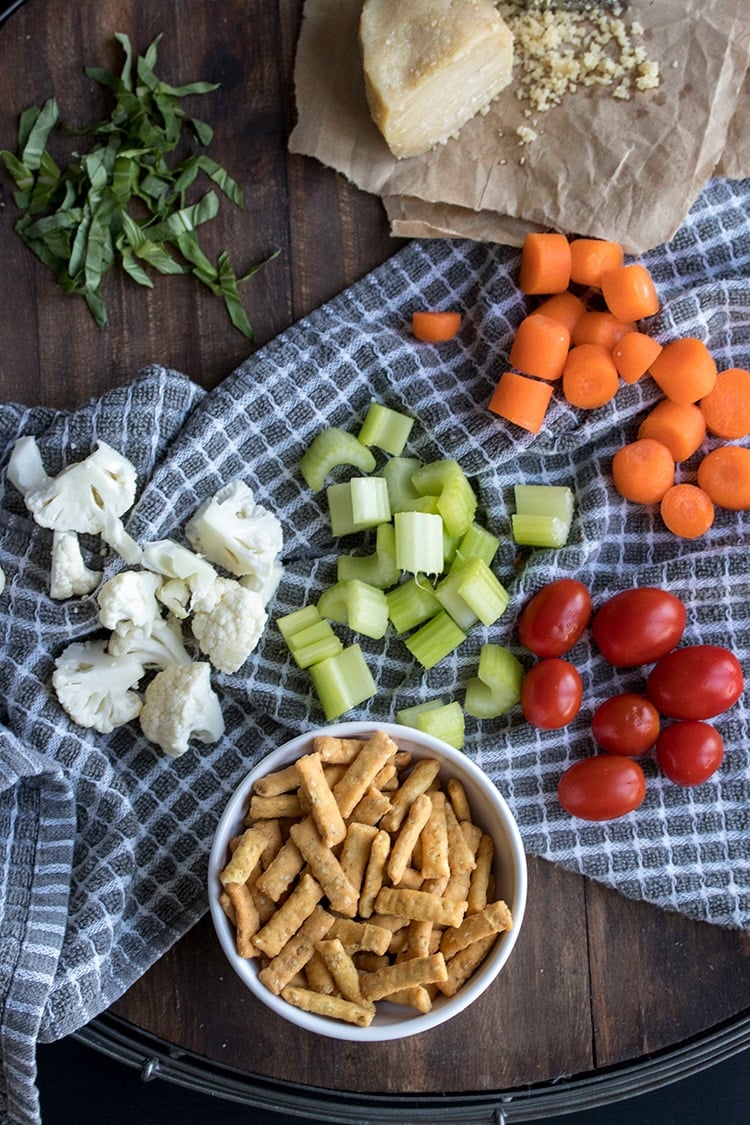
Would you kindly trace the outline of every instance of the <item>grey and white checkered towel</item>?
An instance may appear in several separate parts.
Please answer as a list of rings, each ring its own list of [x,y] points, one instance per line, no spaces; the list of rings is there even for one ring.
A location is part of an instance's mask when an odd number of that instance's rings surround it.
[[[3,466],[18,436],[36,434],[49,473],[86,454],[102,438],[134,460],[142,487],[126,526],[138,540],[177,535],[199,502],[228,480],[241,476],[283,521],[285,574],[271,609],[273,618],[318,598],[343,548],[329,536],[324,500],[307,489],[296,470],[302,452],[322,426],[332,424],[356,431],[372,398],[416,417],[408,452],[422,459],[457,458],[480,492],[481,519],[504,539],[495,568],[512,593],[509,609],[492,631],[476,630],[456,653],[425,674],[396,637],[382,643],[363,641],[381,691],[351,716],[380,722],[428,694],[458,699],[486,638],[514,645],[513,624],[528,595],[556,575],[575,574],[589,585],[596,601],[625,586],[656,583],[677,592],[689,608],[686,640],[728,644],[750,668],[750,515],[719,511],[713,529],[694,545],[672,538],[652,511],[622,502],[609,485],[609,460],[659,394],[650,379],[621,389],[614,403],[584,414],[556,401],[541,434],[524,436],[487,412],[487,401],[506,362],[513,330],[527,309],[516,287],[518,251],[470,242],[431,241],[410,244],[384,265],[261,350],[209,395],[175,372],[154,368],[74,413],[0,406]],[[72,726],[49,692],[53,659],[67,643],[97,631],[95,597],[57,603],[48,598],[50,534],[31,522],[19,495],[3,478],[0,512],[0,562],[8,578],[0,603],[4,656],[0,669],[0,925],[3,1068],[2,1121],[38,1122],[34,1045],[72,1032],[111,1004],[206,911],[205,871],[213,830],[231,791],[254,762],[285,739],[323,721],[306,673],[297,670],[273,625],[240,673],[213,677],[223,701],[228,733],[220,744],[168,760],[130,725],[104,737]],[[468,720],[466,751],[492,776],[517,817],[528,851],[667,909],[729,927],[750,928],[750,735],[746,700],[718,719],[728,750],[720,773],[699,788],[683,790],[662,779],[649,763],[647,799],[637,812],[615,822],[590,824],[573,820],[556,804],[556,782],[565,765],[591,752],[587,723],[597,702],[615,691],[642,687],[641,670],[611,670],[584,638],[573,653],[586,685],[582,715],[564,732],[533,731],[516,713],[488,723]],[[673,242],[646,255],[664,306],[651,328],[662,341],[684,334],[703,338],[722,367],[750,365],[750,181],[709,183]],[[519,573],[509,532],[514,482],[570,484],[578,501],[573,533],[565,549],[533,552]],[[459,337],[439,347],[418,345],[407,328],[413,308],[455,306],[465,313]]]

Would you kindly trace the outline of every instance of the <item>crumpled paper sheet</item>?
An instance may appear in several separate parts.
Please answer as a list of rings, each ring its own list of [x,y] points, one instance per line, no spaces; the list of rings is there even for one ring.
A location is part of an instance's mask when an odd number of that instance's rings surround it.
[[[717,172],[738,179],[750,171],[750,128],[744,82],[750,58],[750,14],[746,0],[639,0],[628,5],[627,20],[641,22],[648,56],[661,64],[661,84],[656,90],[636,93],[628,103],[612,97],[612,87],[590,87],[565,96],[561,105],[537,116],[538,140],[521,146],[515,128],[530,124],[511,84],[495,101],[488,112],[471,120],[456,138],[422,156],[400,161],[393,157],[368,113],[357,36],[360,3],[349,0],[307,0],[297,51],[295,74],[298,120],[289,140],[290,151],[314,157],[340,172],[361,189],[383,197],[393,234],[406,237],[462,237],[519,245],[528,230],[553,228],[576,234],[615,239],[630,253],[640,253],[672,238],[703,185]]]

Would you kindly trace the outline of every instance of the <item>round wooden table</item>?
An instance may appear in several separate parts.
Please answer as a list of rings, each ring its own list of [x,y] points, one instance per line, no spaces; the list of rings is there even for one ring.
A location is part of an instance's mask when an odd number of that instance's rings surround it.
[[[254,1104],[342,1121],[403,1120],[406,1104],[410,1120],[515,1121],[625,1097],[679,1077],[750,1045],[750,938],[744,933],[720,929],[639,903],[531,857],[527,918],[507,970],[481,1000],[448,1025],[404,1042],[363,1047],[310,1037],[273,1015],[242,990],[225,963],[207,917],[171,949],[112,1008],[79,1033],[81,1038],[145,1071]],[[0,253],[4,276],[0,309],[0,390],[6,401],[71,408],[132,377],[152,361],[178,369],[206,388],[214,387],[251,352],[395,253],[400,244],[390,237],[380,201],[358,191],[332,171],[286,150],[294,115],[293,60],[302,11],[302,0],[207,0],[193,5],[167,0],[78,0],[77,4],[27,0],[0,26],[0,146],[14,149],[18,114],[55,93],[68,120],[84,124],[105,113],[106,95],[83,74],[83,65],[121,66],[113,32],[127,32],[139,52],[161,31],[159,71],[176,83],[208,78],[222,85],[195,110],[216,127],[211,152],[246,189],[244,210],[225,204],[202,236],[210,257],[228,248],[239,270],[278,247],[281,255],[248,282],[245,303],[256,332],[252,345],[230,326],[222,304],[189,277],[163,277],[151,291],[111,274],[106,283],[109,324],[97,329],[82,300],[65,295],[17,237],[10,179],[0,173]]]

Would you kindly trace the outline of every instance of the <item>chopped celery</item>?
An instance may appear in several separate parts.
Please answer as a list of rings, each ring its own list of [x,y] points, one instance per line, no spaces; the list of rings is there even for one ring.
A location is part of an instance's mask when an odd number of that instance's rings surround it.
[[[382,471],[382,475],[387,482],[390,506],[393,513],[405,510],[413,510],[415,503],[419,501],[420,495],[415,488],[412,481],[412,477],[415,471],[422,466],[418,459],[406,457],[392,457],[385,465]]]
[[[330,427],[318,433],[302,456],[299,464],[300,472],[308,486],[316,491],[322,488],[326,478],[333,468],[343,464],[352,465],[367,473],[372,472],[376,464],[374,455],[355,435],[337,427]]]
[[[337,654],[310,667],[309,672],[327,721],[333,720],[376,694],[376,686],[359,645],[355,644],[344,648]]]
[[[405,641],[406,647],[425,669],[430,669],[466,639],[465,633],[445,610],[441,610],[423,625]]]
[[[441,607],[432,588],[427,581],[417,576],[410,579],[388,591],[386,595],[390,620],[398,634],[404,633],[422,624],[438,613]]]
[[[302,669],[306,669],[317,663],[342,651],[343,645],[327,621],[323,621],[296,635],[290,642],[289,647],[296,664]]]
[[[399,579],[400,573],[396,563],[395,546],[395,530],[392,523],[384,522],[376,527],[375,553],[365,556],[343,555],[337,561],[337,577],[339,581],[357,578],[371,585],[386,589],[396,585]]]
[[[417,728],[417,719],[423,712],[443,707],[445,701],[441,698],[429,700],[400,709],[396,713],[396,719],[399,724]]]
[[[455,701],[436,708],[425,710],[417,716],[413,725],[422,732],[437,738],[459,750],[463,749],[465,738],[465,725],[464,714],[460,704]]]
[[[477,676],[468,679],[465,694],[465,709],[468,714],[481,719],[496,717],[508,711],[519,702],[524,671],[521,663],[509,650],[497,644],[487,643],[481,647]]]
[[[480,557],[490,566],[499,547],[499,541],[498,537],[474,521],[459,541],[452,564],[453,568],[461,566],[470,559]]]
[[[332,532],[334,536],[339,537],[365,530],[389,519],[389,510],[387,506],[387,489],[377,482],[383,478],[354,478],[350,481],[329,485],[326,491]],[[355,482],[361,482],[365,485],[375,485],[372,490],[364,489],[359,485],[355,487]],[[357,516],[362,518],[355,517],[355,495]]]
[[[425,464],[413,474],[413,482],[416,489],[420,494],[437,496],[437,507],[450,536],[461,536],[467,531],[473,522],[477,506],[477,498],[467,478],[457,461],[450,459]]]
[[[414,423],[414,419],[379,403],[372,402],[359,433],[358,440],[366,446],[374,446],[394,456],[400,456],[405,446]]]
[[[572,490],[566,486],[518,484],[514,486],[516,510],[519,514],[553,516],[563,521],[571,522],[573,514],[574,502]]]
[[[438,584],[435,589],[435,597],[443,608],[460,627],[466,632],[477,623],[478,617],[475,610],[470,607],[461,594],[459,590],[463,569],[450,571]]]
[[[322,616],[347,625],[354,631],[374,639],[380,639],[385,635],[388,624],[388,605],[385,593],[380,588],[367,584],[357,578],[339,582],[325,590],[318,601],[318,609]]]
[[[483,559],[475,557],[459,570],[458,594],[484,625],[491,625],[504,613],[509,601],[509,594]]]
[[[554,516],[514,514],[511,518],[513,538],[517,544],[521,545],[546,548],[558,548],[565,545],[569,536],[570,524]]]
[[[415,512],[397,512],[394,517],[394,522],[396,545],[396,562],[400,570],[409,573],[440,574],[444,567],[443,522],[439,516],[433,513]]]
[[[285,641],[289,644],[290,639],[297,633],[321,621],[321,615],[315,605],[308,605],[278,618],[276,623]]]

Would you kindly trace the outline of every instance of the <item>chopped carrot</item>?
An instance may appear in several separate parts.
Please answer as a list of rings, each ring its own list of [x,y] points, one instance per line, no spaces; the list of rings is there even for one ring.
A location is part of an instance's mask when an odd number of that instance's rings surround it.
[[[553,232],[540,233],[534,232],[526,235],[522,248],[519,278],[519,286],[525,294],[534,295],[558,293],[567,289],[570,281],[570,245],[565,235]]]
[[[659,301],[652,278],[646,267],[639,263],[635,263],[604,271],[601,277],[601,289],[606,304],[610,312],[622,322],[635,321],[654,315],[659,310]]]
[[[694,403],[710,393],[716,383],[717,373],[716,363],[703,341],[694,337],[681,337],[666,344],[660,353],[650,366],[650,374],[667,397],[677,403]]]
[[[510,371],[505,371],[501,377],[489,402],[489,408],[492,412],[533,433],[539,433],[552,393],[552,385],[548,382],[538,380]]]
[[[701,398],[698,404],[705,418],[708,430],[714,435],[729,440],[742,438],[750,434],[750,371],[739,368],[731,368],[718,373],[714,387],[708,394]]]
[[[570,242],[571,258],[571,281],[590,287],[600,288],[602,273],[606,270],[621,267],[624,259],[623,249],[618,243],[602,239],[576,238]]]
[[[597,310],[587,310],[578,320],[571,335],[572,344],[593,343],[602,345],[611,351],[624,334],[635,329],[634,322],[626,323],[619,320],[610,312]]]
[[[667,528],[680,538],[693,539],[698,538],[706,532],[713,524],[715,512],[714,504],[709,496],[702,488],[690,483],[682,483],[671,486],[661,499],[660,514]]]
[[[700,409],[695,403],[676,403],[669,399],[663,399],[653,408],[640,425],[638,432],[638,438],[652,438],[660,442],[668,448],[674,461],[681,462],[692,456],[700,447],[706,435],[706,422]]]
[[[750,449],[740,446],[726,445],[714,449],[702,459],[697,472],[697,481],[717,506],[736,511],[750,509]]]
[[[667,447],[655,439],[643,438],[634,441],[620,448],[615,454],[612,461],[613,482],[616,489],[626,500],[646,504],[659,503],[668,489],[674,484],[675,464]]]
[[[612,350],[612,356],[620,376],[625,383],[632,384],[638,381],[649,369],[651,364],[661,352],[662,345],[645,333],[638,331],[631,331],[625,333],[615,345]]]
[[[532,315],[545,315],[564,324],[571,334],[577,321],[586,310],[586,306],[583,300],[569,290],[549,296],[533,311]]]
[[[509,354],[509,360],[512,366],[522,373],[547,380],[554,381],[561,377],[570,344],[570,335],[566,327],[558,321],[538,313],[525,317],[518,326]]]
[[[570,405],[585,409],[591,409],[599,407],[610,401],[616,394],[619,383],[619,377],[608,349],[600,344],[587,344],[583,343],[570,349],[562,372],[562,383],[563,395]]]
[[[461,313],[453,311],[434,311],[420,310],[412,313],[412,330],[415,337],[421,341],[430,342],[440,342],[453,338],[458,331],[461,321]]]

